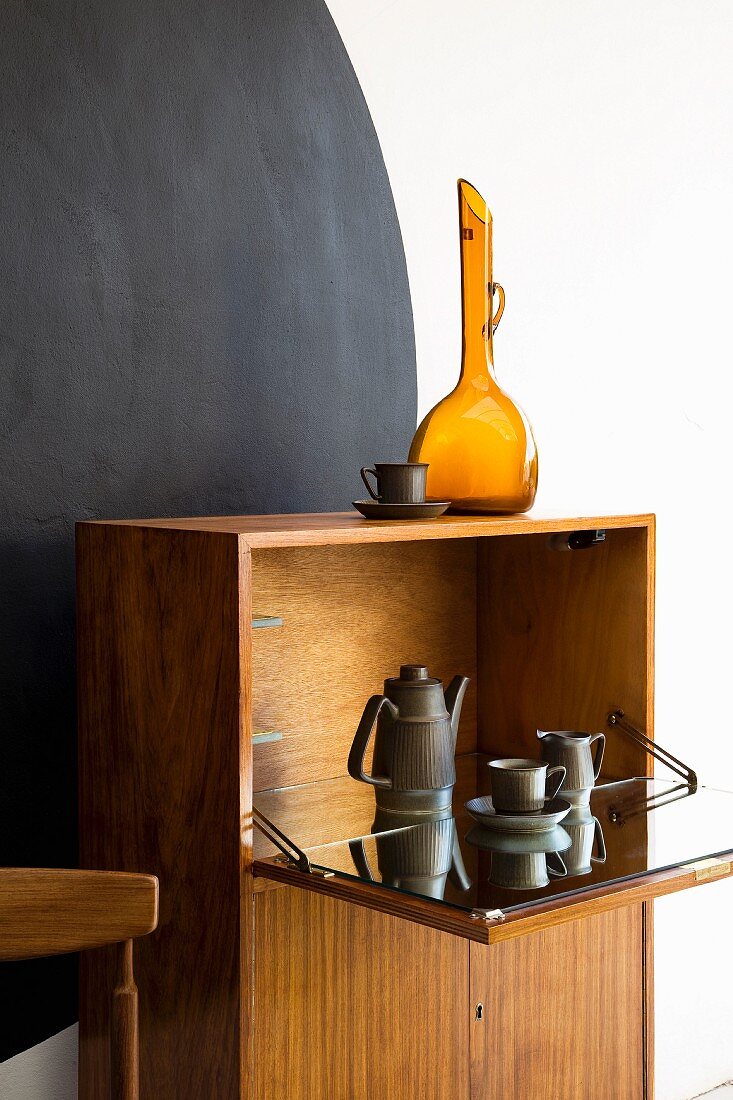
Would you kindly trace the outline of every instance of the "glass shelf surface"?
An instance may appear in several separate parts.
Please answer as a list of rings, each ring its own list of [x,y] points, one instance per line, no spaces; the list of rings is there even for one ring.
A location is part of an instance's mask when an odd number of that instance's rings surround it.
[[[461,760],[452,811],[407,818],[404,826],[399,816],[377,809],[371,794],[347,778],[310,785],[314,795],[327,796],[327,788],[342,795],[349,784],[371,797],[371,831],[353,838],[304,848],[312,865],[348,879],[373,883],[469,911],[476,909],[501,909],[505,914],[547,899],[579,894],[587,889],[624,881],[729,852],[733,849],[733,793],[701,786],[693,793],[685,785],[667,780],[636,778],[596,786],[587,809],[572,811],[554,832],[530,837],[496,833],[476,824],[463,807],[467,799],[491,792],[485,757],[475,756]],[[287,799],[287,790],[265,793],[280,796],[278,802]],[[362,801],[361,819],[370,809]],[[293,830],[291,836],[297,845],[302,842]],[[327,797],[323,815],[329,814]],[[275,812],[270,801],[266,811]]]

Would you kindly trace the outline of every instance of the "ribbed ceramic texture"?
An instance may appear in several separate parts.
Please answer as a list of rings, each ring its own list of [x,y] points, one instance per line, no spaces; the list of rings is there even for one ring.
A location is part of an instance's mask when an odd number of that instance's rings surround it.
[[[425,500],[427,466],[422,464],[388,464],[376,463],[374,467],[377,474],[377,490],[380,501],[385,504],[390,503],[419,503]]]
[[[493,884],[510,889],[525,890],[536,889],[548,885],[549,879],[547,868],[547,861],[545,853],[511,853],[493,852],[491,860],[490,880]]]
[[[512,770],[489,766],[492,788],[492,801],[495,809],[499,812],[511,813],[520,812],[541,811],[545,803],[546,769],[539,767],[535,770],[522,769]]]
[[[551,733],[540,739],[542,759],[553,765],[563,765],[566,769],[566,776],[561,790],[576,791],[592,788],[595,782],[593,761],[598,744],[589,745],[590,735],[586,737],[569,736],[558,733]]]
[[[454,784],[456,779],[454,752],[454,739],[449,718],[427,722],[395,720],[391,732],[391,760],[388,772],[392,779],[393,787],[398,790],[427,790],[440,788]]]
[[[378,864],[383,879],[403,878],[407,876],[433,876],[447,873],[452,866],[455,821],[452,817],[438,821],[427,823],[419,827],[383,835],[377,839]]]

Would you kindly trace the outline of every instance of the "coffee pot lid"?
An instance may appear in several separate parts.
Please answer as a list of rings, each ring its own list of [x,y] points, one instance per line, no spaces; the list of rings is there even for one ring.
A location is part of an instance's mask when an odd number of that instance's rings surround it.
[[[403,687],[442,686],[440,680],[430,677],[426,666],[417,664],[407,664],[400,667],[400,677],[389,678],[386,683]]]

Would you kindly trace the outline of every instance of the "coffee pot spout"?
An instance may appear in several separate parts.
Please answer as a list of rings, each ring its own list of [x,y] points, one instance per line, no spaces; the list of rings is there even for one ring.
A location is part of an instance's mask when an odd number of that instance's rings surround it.
[[[470,681],[468,677],[458,675],[454,677],[445,692],[445,705],[451,719],[451,728],[454,750],[456,742],[462,706],[466,691]]]

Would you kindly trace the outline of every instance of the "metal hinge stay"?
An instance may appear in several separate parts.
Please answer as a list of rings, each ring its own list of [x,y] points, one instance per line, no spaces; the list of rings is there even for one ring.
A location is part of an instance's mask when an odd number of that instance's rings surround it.
[[[334,873],[312,865],[306,854],[284,833],[267,818],[257,808],[252,807],[253,823],[273,845],[279,849],[282,855],[275,857],[276,861],[292,866],[304,873],[324,878],[333,877]]]
[[[501,909],[496,909],[474,908],[470,913],[470,918],[474,920],[493,921],[501,924],[505,919],[505,915]]]
[[[698,784],[698,778],[696,772],[649,737],[630,722],[622,709],[617,708],[607,715],[608,726],[620,729],[625,735],[645,749],[648,754],[663,764],[676,774],[680,776],[689,787],[696,791]]]

